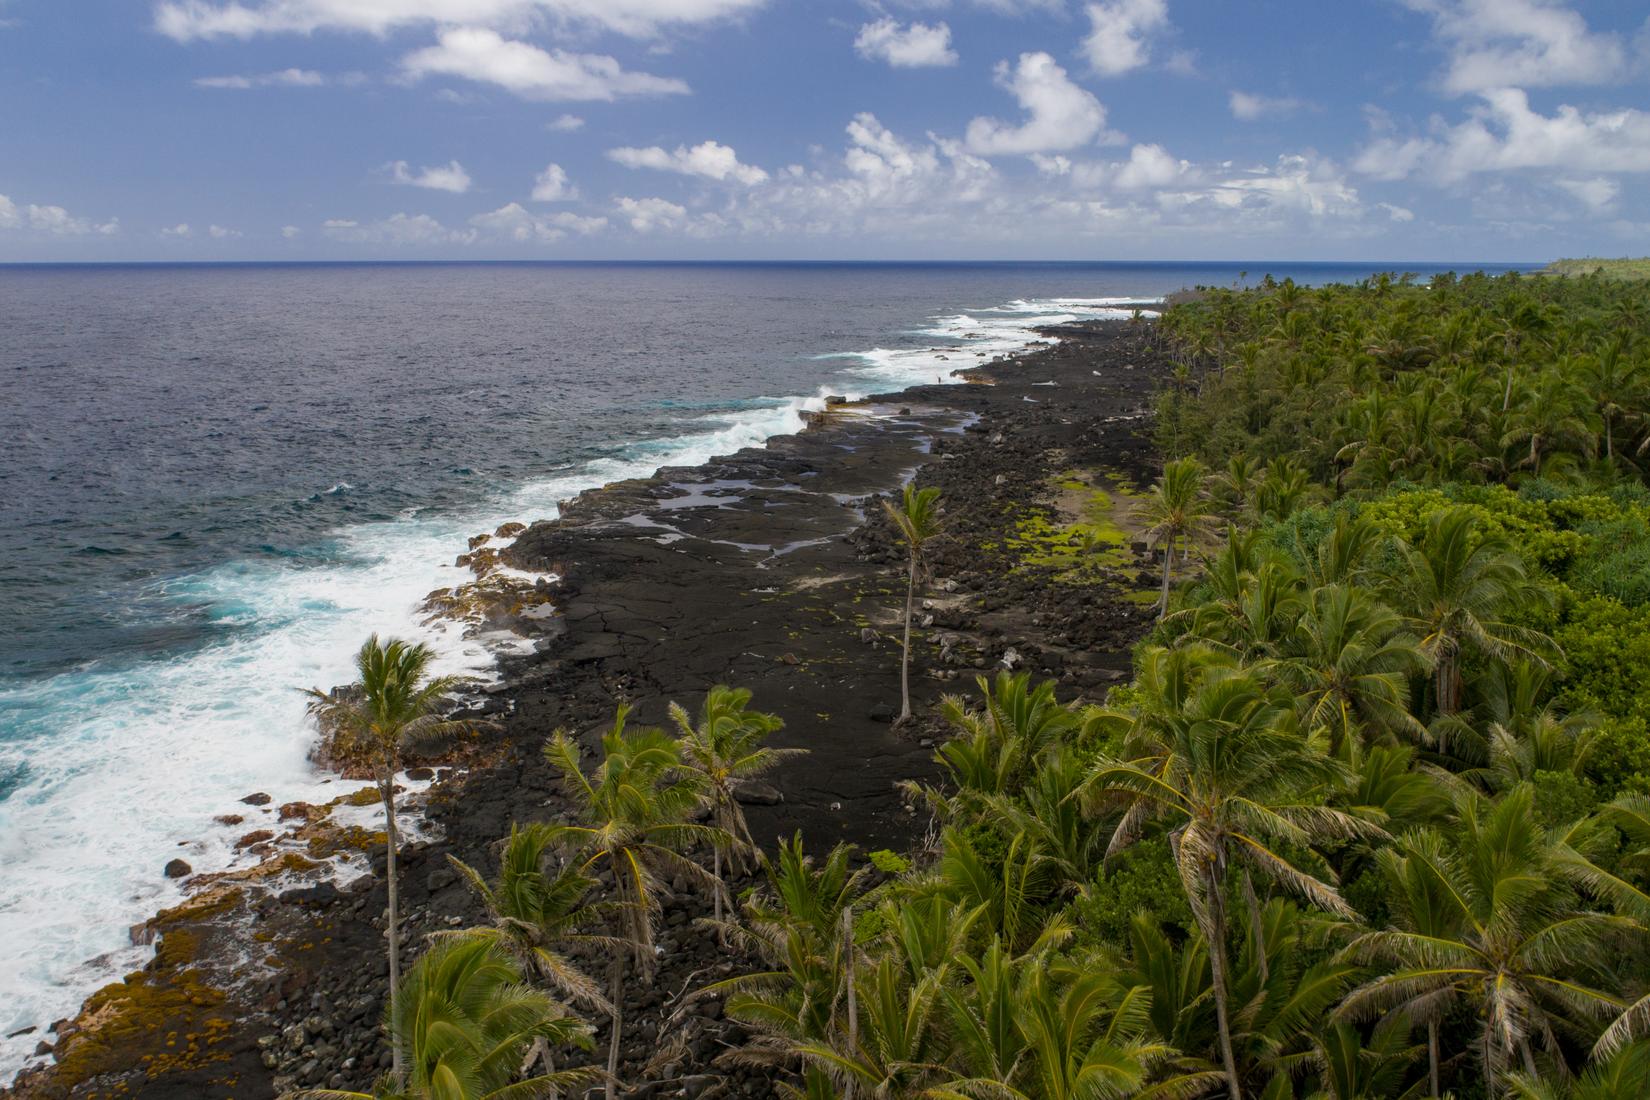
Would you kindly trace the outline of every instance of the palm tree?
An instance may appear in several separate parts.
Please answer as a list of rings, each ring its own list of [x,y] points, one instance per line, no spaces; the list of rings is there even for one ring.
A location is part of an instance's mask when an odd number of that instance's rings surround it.
[[[1186,457],[1169,461],[1142,505],[1141,517],[1148,525],[1144,533],[1150,545],[1162,547],[1164,555],[1162,591],[1158,609],[1160,618],[1166,615],[1176,549],[1181,544],[1194,545],[1206,536],[1211,525],[1211,514],[1205,492],[1203,466],[1194,458]]]
[[[737,793],[741,783],[767,772],[785,758],[803,754],[807,750],[766,748],[762,743],[768,735],[784,727],[781,719],[774,715],[748,709],[752,692],[717,684],[707,695],[696,724],[679,704],[672,704],[669,712],[680,733],[679,743],[683,765],[700,776],[713,825],[721,834],[714,843],[714,918],[720,928],[723,917],[723,861],[731,866],[754,846]]]
[[[733,937],[767,966],[764,970],[735,976],[706,988],[705,993],[727,994],[726,1012],[756,1034],[745,1046],[723,1056],[726,1060],[761,1065],[796,1065],[803,1045],[828,1043],[846,1024],[840,1020],[858,953],[845,929],[851,929],[851,910],[870,869],[849,870],[852,848],[839,844],[818,864],[805,855],[800,834],[781,844],[767,868],[768,887],[745,905],[745,925],[728,929]],[[804,1063],[805,1096],[833,1096],[825,1069]],[[782,1096],[795,1093],[782,1085]]]
[[[1395,603],[1433,668],[1435,703],[1438,713],[1451,716],[1461,708],[1461,657],[1474,650],[1502,660],[1518,657],[1543,665],[1556,650],[1549,637],[1505,620],[1502,616],[1520,599],[1545,599],[1544,591],[1528,583],[1525,566],[1502,534],[1480,530],[1473,511],[1459,506],[1433,513],[1418,547],[1398,542],[1399,566],[1393,578]]]
[[[1534,781],[1538,772],[1567,772],[1580,775],[1597,733],[1598,715],[1586,710],[1567,714],[1549,697],[1550,670],[1526,661],[1516,661],[1509,665],[1495,666],[1481,681],[1480,695],[1485,699],[1481,708],[1489,720],[1489,746],[1492,769],[1508,787],[1520,781]]]
[[[947,694],[941,702],[942,714],[955,732],[953,738],[941,746],[936,753],[964,800],[976,795],[1014,794],[1035,770],[1042,755],[1078,724],[1076,716],[1056,700],[1054,680],[1045,681],[1032,689],[1029,673],[1014,674],[1001,670],[993,681],[981,676],[975,678],[983,705],[971,708],[961,696]]]
[[[1227,983],[1237,1064],[1271,1076],[1266,1095],[1276,1094],[1276,1083],[1294,1069],[1316,1060],[1318,1035],[1326,1014],[1340,998],[1355,968],[1324,955],[1321,949],[1327,924],[1283,898],[1275,898],[1239,917],[1251,934],[1241,937],[1243,946],[1230,961]],[[1190,1055],[1214,1048],[1219,1040],[1214,1002],[1211,954],[1201,931],[1185,937],[1169,933],[1153,915],[1142,912],[1131,921],[1129,964],[1120,979],[1147,991],[1153,1030],[1164,1042]],[[1227,1076],[1221,1071],[1215,1080],[1223,1085]]]
[[[538,1042],[591,1046],[587,1024],[568,1014],[548,995],[529,989],[512,959],[492,941],[458,938],[434,944],[409,971],[400,997],[392,1003],[388,1022],[397,1050],[405,1050],[410,1070],[403,1084],[388,1075],[370,1094],[320,1089],[299,1094],[308,1100],[513,1100],[588,1083],[600,1075],[590,1068],[547,1073],[524,1080],[515,1080],[529,1050]]]
[[[941,494],[937,488],[917,489],[914,484],[907,484],[899,504],[885,499],[882,504],[899,540],[906,548],[908,556],[908,583],[904,614],[901,660],[901,721],[910,720],[911,714],[908,671],[915,596],[919,575],[926,567],[925,548],[942,531]]]
[[[544,870],[554,836],[551,826],[540,823],[513,827],[501,854],[498,882],[489,885],[479,872],[453,855],[448,860],[472,888],[490,915],[492,927],[468,929],[447,935],[491,940],[509,954],[535,984],[552,987],[593,1010],[611,1014],[612,1007],[596,983],[559,950],[565,943],[615,947],[611,938],[586,931],[605,917],[602,907],[589,905],[585,898],[596,882],[575,868],[561,866],[553,876]],[[553,1070],[549,1043],[539,1039],[533,1055],[543,1061],[547,1073]]]
[[[1311,1060],[1316,1066],[1326,1100],[1377,1100],[1402,1095],[1404,1078],[1417,1053],[1409,1040],[1411,1023],[1402,1013],[1394,1013],[1382,1019],[1372,1030],[1366,1041],[1359,1031],[1346,1023],[1336,1022],[1325,1027],[1316,1042]]]
[[[1486,1081],[1499,1086],[1516,1062],[1533,1075],[1537,1042],[1563,1067],[1559,1033],[1574,1021],[1606,1019],[1625,1007],[1618,998],[1588,984],[1587,975],[1603,958],[1609,936],[1633,922],[1584,909],[1566,880],[1565,852],[1535,823],[1533,789],[1523,784],[1493,803],[1468,790],[1457,805],[1457,824],[1448,837],[1428,829],[1405,835],[1400,849],[1378,854],[1398,905],[1401,927],[1363,933],[1347,947],[1348,957],[1392,967],[1347,996],[1339,1013],[1354,1018],[1400,1008],[1419,1018],[1434,1019],[1450,1003],[1467,1004],[1479,1018],[1478,1052]],[[1429,1032],[1429,1047],[1436,1048],[1436,1032]],[[1436,1049],[1430,1057],[1436,1077]]]
[[[1570,1080],[1550,1080],[1523,1074],[1510,1074],[1508,1082],[1510,1100],[1639,1100],[1650,1095],[1650,1044],[1640,1042],[1631,1045],[1616,1053],[1597,1061],[1578,1077]]]
[[[1327,731],[1332,754],[1350,757],[1359,752],[1365,731],[1420,737],[1425,729],[1408,711],[1409,676],[1426,668],[1426,660],[1412,638],[1402,632],[1398,615],[1351,586],[1333,585],[1312,591],[1297,622],[1288,655],[1277,662],[1282,675],[1298,692],[1298,708],[1307,731]]]
[[[1556,368],[1542,373],[1514,413],[1510,429],[1502,439],[1503,447],[1526,439],[1530,448],[1524,462],[1538,478],[1541,474],[1543,457],[1550,446],[1567,441],[1574,442],[1586,453],[1591,452],[1595,436],[1588,395],[1563,369]]]
[[[653,944],[660,897],[666,888],[660,872],[666,869],[703,881],[707,874],[680,853],[696,839],[722,843],[721,831],[686,821],[699,800],[698,783],[682,762],[680,746],[659,728],[625,729],[629,706],[620,704],[612,727],[602,738],[604,757],[592,778],[581,767],[579,746],[566,730],[557,730],[545,747],[546,760],[560,774],[583,824],[549,826],[551,839],[577,853],[579,873],[588,875],[601,868],[612,876],[615,903],[611,920],[611,936],[628,944],[629,952],[613,952],[609,967],[611,1015],[607,1092],[609,1100],[615,1096],[620,1049],[626,954],[631,956],[643,981],[651,980],[657,960]]]
[[[1650,795],[1626,793],[1599,809],[1596,820],[1608,830],[1593,830],[1587,822],[1566,831],[1560,861],[1571,880],[1596,895],[1607,898],[1618,912],[1638,920],[1641,926],[1650,923],[1650,894],[1638,883],[1622,876],[1631,868],[1641,873],[1650,860]],[[1631,1041],[1642,1039],[1650,1030],[1650,993],[1625,1007],[1599,1037],[1592,1051],[1594,1059],[1611,1057]],[[1597,844],[1615,850],[1615,829],[1624,834],[1629,850],[1622,855],[1622,873],[1609,872],[1582,852]]]
[[[1349,779],[1344,766],[1311,748],[1299,735],[1292,699],[1285,690],[1268,686],[1255,669],[1238,667],[1205,651],[1147,649],[1140,658],[1139,705],[1135,713],[1112,716],[1130,726],[1124,748],[1130,759],[1099,758],[1087,787],[1092,808],[1118,800],[1125,809],[1110,844],[1113,852],[1137,840],[1152,819],[1166,821],[1183,890],[1209,946],[1220,1050],[1232,1100],[1241,1100],[1241,1087],[1232,1047],[1228,1005],[1226,890],[1232,864],[1276,882],[1322,908],[1347,918],[1355,915],[1332,885],[1294,863],[1290,853],[1324,840],[1380,835],[1380,830],[1350,814],[1323,805],[1326,795]]]
[[[921,1092],[924,1100],[1077,1100],[1124,1096],[1160,1100],[1197,1095],[1221,1080],[1218,1073],[1202,1071],[1159,1073],[1175,1059],[1175,1049],[1151,1035],[1149,991],[1143,986],[1127,984],[1103,956],[1062,962],[1046,953],[1017,958],[994,941],[979,959],[965,955],[959,960],[970,980],[944,992],[958,1063],[952,1078]]]
[[[436,654],[427,646],[394,639],[382,643],[376,634],[369,637],[355,657],[359,681],[355,688],[332,692],[310,689],[308,711],[322,728],[332,732],[337,749],[347,755],[362,755],[370,761],[386,816],[387,933],[392,1017],[400,986],[397,859],[399,845],[394,784],[402,751],[410,746],[466,730],[466,725],[445,720],[436,711],[439,702],[454,691],[460,681],[453,677],[432,677],[427,674]],[[392,1048],[392,1075],[398,1087],[405,1080],[399,1043]]]
[[[1626,336],[1618,334],[1607,343],[1598,354],[1584,357],[1579,365],[1580,380],[1593,404],[1603,428],[1605,458],[1612,463],[1615,459],[1615,426],[1634,409],[1642,407],[1645,385],[1645,360],[1632,356]]]

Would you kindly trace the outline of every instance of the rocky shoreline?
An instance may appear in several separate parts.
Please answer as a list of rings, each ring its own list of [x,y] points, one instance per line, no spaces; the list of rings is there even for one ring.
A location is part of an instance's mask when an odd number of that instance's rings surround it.
[[[1129,647],[1149,623],[1152,580],[1126,502],[1151,479],[1150,394],[1166,370],[1145,324],[1118,322],[1061,327],[1051,348],[963,372],[972,385],[927,386],[826,409],[804,431],[691,468],[672,468],[581,495],[555,520],[478,536],[466,557],[477,583],[430,610],[532,638],[532,652],[500,659],[503,678],[469,713],[492,723],[454,770],[414,797],[425,822],[403,855],[402,888],[409,956],[428,933],[477,921],[475,902],[447,863],[449,853],[491,872],[494,844],[516,820],[553,819],[567,811],[539,751],[550,731],[563,726],[583,734],[588,748],[620,699],[636,705],[635,721],[662,722],[671,699],[692,707],[715,682],[751,688],[755,705],[786,720],[772,744],[810,750],[744,794],[753,835],[764,841],[801,830],[811,847],[910,848],[928,824],[897,783],[933,777],[932,746],[945,732],[931,719],[896,730],[899,557],[874,499],[912,477],[945,493],[949,530],[934,554],[936,580],[923,603],[914,687],[920,712],[945,692],[971,691],[973,674],[1009,666],[1060,679],[1062,697],[1097,699],[1129,670]],[[80,1016],[41,1038],[56,1060],[22,1077],[7,1095],[19,1097],[266,1097],[297,1087],[366,1088],[388,1060],[377,1026],[385,994],[381,874],[340,886],[321,863],[343,851],[381,873],[383,837],[353,820],[347,796],[328,806],[264,807],[266,858],[258,868],[201,882],[190,900],[133,932],[159,941],[152,964],[90,998]],[[770,1070],[720,1068],[714,1058],[741,1038],[716,1004],[686,995],[742,965],[691,923],[709,908],[683,884],[665,906],[658,981],[627,998],[626,1096],[771,1095]]]

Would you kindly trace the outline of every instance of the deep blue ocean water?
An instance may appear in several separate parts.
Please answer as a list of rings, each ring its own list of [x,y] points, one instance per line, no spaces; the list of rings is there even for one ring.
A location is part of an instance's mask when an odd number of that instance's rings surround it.
[[[352,651],[369,631],[423,633],[413,609],[428,590],[465,579],[450,563],[469,535],[510,519],[540,519],[578,490],[670,462],[694,462],[800,426],[800,412],[827,393],[869,393],[932,380],[950,368],[1024,345],[1034,322],[1116,315],[1117,302],[1270,274],[1306,283],[1358,280],[1393,264],[427,264],[0,267],[0,859],[7,881],[0,899],[0,1034],[69,1014],[89,990],[142,960],[125,930],[178,895],[159,868],[180,852],[200,871],[231,865],[233,832],[211,823],[251,789],[284,799],[336,792],[308,767],[299,687],[346,681]],[[483,642],[436,634],[446,668],[483,670],[491,659]],[[0,1082],[19,1066],[33,1038],[0,1043]],[[1400,265],[1421,275],[1481,265]]]

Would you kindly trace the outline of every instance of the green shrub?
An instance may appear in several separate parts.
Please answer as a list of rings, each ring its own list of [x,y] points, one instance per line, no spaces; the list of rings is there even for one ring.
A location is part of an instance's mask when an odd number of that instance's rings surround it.
[[[910,860],[888,849],[880,849],[869,853],[868,858],[872,865],[880,872],[890,875],[901,875],[907,873],[911,868]]]
[[[1185,899],[1167,839],[1154,838],[1135,843],[1108,862],[1086,897],[1075,906],[1080,937],[1092,943],[1126,944],[1129,924],[1137,913],[1149,912],[1159,921],[1189,932],[1192,926],[1192,915]]]

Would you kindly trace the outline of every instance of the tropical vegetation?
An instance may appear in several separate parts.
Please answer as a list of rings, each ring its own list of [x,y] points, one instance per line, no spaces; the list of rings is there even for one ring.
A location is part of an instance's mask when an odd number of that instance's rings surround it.
[[[1508,275],[1306,288],[1287,282],[1191,294],[1164,313],[1155,336],[1177,365],[1159,397],[1162,475],[1138,506],[1154,562],[1159,618],[1134,655],[1134,676],[1101,699],[1060,700],[1055,685],[1006,671],[940,703],[939,780],[906,789],[933,817],[929,833],[907,854],[810,850],[799,836],[759,858],[731,792],[776,759],[762,743],[779,719],[750,712],[748,694],[715,688],[697,718],[676,707],[676,734],[627,727],[622,707],[592,772],[573,737],[559,732],[545,751],[579,811],[575,824],[524,826],[506,844],[497,885],[469,872],[493,923],[432,948],[418,1000],[461,943],[545,1013],[536,1028],[501,1022],[519,1082],[556,1072],[534,1050],[583,1040],[552,993],[613,1017],[606,1086],[616,1088],[619,1009],[627,981],[648,981],[658,892],[668,870],[716,898],[714,930],[755,965],[704,988],[750,1036],[725,1062],[772,1067],[776,1095],[815,1100],[1095,1100],[1114,1097],[1375,1100],[1426,1097],[1622,1100],[1650,1095],[1650,385],[1650,286],[1617,279]],[[939,502],[911,490],[889,512],[907,552],[907,636],[922,558]],[[444,1058],[468,1072],[478,1045],[430,1048],[400,1009],[414,1095]],[[557,946],[588,933],[616,944],[604,1000]],[[724,911],[721,878],[733,860],[756,861],[760,883]]]

